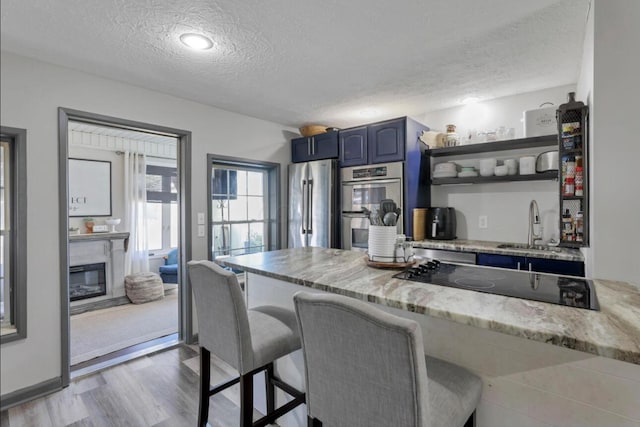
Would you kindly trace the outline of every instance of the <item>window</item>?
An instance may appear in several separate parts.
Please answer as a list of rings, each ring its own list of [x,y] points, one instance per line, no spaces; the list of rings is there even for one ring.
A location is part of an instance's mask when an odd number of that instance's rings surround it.
[[[178,216],[177,189],[178,185],[177,178],[177,168],[173,167],[152,165],[147,165],[146,170],[147,216],[147,237],[149,250],[167,250],[178,246]]]
[[[278,204],[279,198],[279,164],[215,157],[209,155],[210,172],[209,193],[211,197],[209,234],[211,245],[211,259],[271,250],[279,248]]]
[[[26,194],[26,130],[1,126],[0,135],[0,334],[2,343],[26,337],[26,219],[27,215]]]

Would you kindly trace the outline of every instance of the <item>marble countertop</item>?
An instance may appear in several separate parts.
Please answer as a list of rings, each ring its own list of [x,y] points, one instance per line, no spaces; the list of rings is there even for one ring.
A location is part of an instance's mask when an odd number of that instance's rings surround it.
[[[557,247],[557,251],[513,248],[499,248],[498,245],[510,244],[514,243],[504,242],[470,240],[457,239],[453,240],[423,240],[414,242],[414,247],[420,248],[470,252],[478,252],[509,255],[524,256],[530,256],[540,258],[583,262],[584,258],[580,250],[576,249]]]
[[[603,280],[594,280],[601,311],[595,311],[441,286],[401,280],[392,277],[398,270],[377,269],[367,266],[363,253],[336,249],[314,248],[297,248],[251,254],[217,260],[221,264],[269,277],[324,291],[341,294],[376,303],[541,342],[547,343],[640,365],[640,288],[628,283]]]

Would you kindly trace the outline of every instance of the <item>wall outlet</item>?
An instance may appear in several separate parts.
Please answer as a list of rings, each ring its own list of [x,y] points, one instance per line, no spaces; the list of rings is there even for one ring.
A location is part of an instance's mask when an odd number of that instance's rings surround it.
[[[205,214],[203,213],[198,213],[197,216],[197,224],[202,225],[206,224],[205,223]]]
[[[200,237],[205,237],[205,226],[203,225],[198,225],[197,232],[197,236]]]
[[[480,217],[479,215],[479,220],[478,227],[481,229],[487,229],[488,227],[488,217],[485,215],[481,215]]]

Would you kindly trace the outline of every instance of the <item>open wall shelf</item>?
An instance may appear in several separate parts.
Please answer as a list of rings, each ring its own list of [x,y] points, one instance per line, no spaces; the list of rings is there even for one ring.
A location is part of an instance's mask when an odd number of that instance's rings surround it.
[[[558,143],[558,139],[557,135],[542,136],[490,142],[456,146],[452,147],[433,148],[427,151],[431,157],[435,157],[461,155],[520,149],[553,146],[557,147]]]

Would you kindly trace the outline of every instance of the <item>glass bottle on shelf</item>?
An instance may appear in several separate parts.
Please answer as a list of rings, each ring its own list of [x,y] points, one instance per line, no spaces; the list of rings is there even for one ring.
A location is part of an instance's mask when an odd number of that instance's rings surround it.
[[[459,145],[460,139],[459,141],[459,136],[456,132],[456,126],[452,124],[450,124],[446,126],[447,133],[446,134],[446,139],[445,139],[447,147],[451,147]]]

